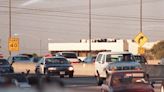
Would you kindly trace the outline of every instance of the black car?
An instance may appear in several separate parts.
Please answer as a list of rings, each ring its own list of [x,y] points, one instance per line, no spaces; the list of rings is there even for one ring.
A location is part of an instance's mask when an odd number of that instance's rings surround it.
[[[0,59],[0,74],[7,73],[13,73],[14,71],[13,67],[12,67],[6,59]]]
[[[62,57],[43,57],[38,63],[36,66],[35,72],[37,73],[41,73],[46,75],[48,76],[52,76],[59,75],[60,77],[64,77],[64,75],[69,75],[70,78],[72,78],[74,73],[74,69],[73,67],[66,58]]]

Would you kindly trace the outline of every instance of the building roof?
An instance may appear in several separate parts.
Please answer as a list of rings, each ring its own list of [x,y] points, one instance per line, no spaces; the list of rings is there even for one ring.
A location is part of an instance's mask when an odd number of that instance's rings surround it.
[[[89,51],[89,43],[49,43],[48,46],[49,51]],[[91,44],[91,48],[93,51],[102,50],[100,51],[105,50],[120,51],[123,51],[123,40],[119,40],[116,42],[107,43],[105,42],[97,43],[93,43]]]

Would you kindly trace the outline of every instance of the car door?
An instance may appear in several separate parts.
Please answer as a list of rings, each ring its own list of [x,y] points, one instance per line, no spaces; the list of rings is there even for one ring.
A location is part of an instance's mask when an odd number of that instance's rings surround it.
[[[106,60],[106,55],[103,55],[100,63],[100,67],[99,72],[100,72],[100,76],[106,78],[106,71],[105,70],[107,65]]]
[[[95,72],[98,77],[98,74],[96,73],[101,73],[98,71],[101,71],[101,61],[103,54],[98,54],[97,59],[96,57],[95,68]]]
[[[44,63],[45,59],[43,58],[37,63],[36,67],[39,71],[39,72],[43,74],[44,72]]]

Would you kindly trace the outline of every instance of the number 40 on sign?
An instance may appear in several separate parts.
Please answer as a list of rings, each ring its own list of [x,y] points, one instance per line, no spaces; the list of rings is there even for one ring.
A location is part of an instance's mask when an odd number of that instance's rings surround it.
[[[12,37],[10,38],[9,39],[8,45],[9,51],[19,51],[19,38],[14,37]]]

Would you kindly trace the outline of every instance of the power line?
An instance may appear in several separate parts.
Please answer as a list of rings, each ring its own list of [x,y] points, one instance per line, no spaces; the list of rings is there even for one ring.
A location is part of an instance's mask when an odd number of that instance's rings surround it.
[[[18,9],[29,10],[33,11],[37,12],[35,11],[46,12],[54,12],[63,13],[74,14],[78,15],[76,14],[81,15],[89,15],[86,13],[76,13],[72,12],[60,11],[44,10],[42,9],[37,9],[27,8],[13,7],[11,8]],[[104,17],[108,17],[119,18],[124,18],[127,19],[125,18],[130,19],[139,19],[139,17],[135,17],[125,16],[116,16],[106,15],[92,14],[92,16]],[[164,20],[164,18],[144,18],[142,19],[153,20]],[[8,8],[8,6],[0,6],[1,7]]]
[[[40,14],[36,13],[38,14],[34,13],[30,13],[20,12],[13,11],[12,13],[17,14],[22,14],[29,15],[33,15],[38,16],[36,15],[45,16],[55,17],[53,16],[58,17],[70,18],[81,19],[85,19],[89,17],[82,17],[72,16],[60,15],[50,14],[52,15],[48,14]],[[143,22],[164,22],[164,19],[158,20],[144,20],[144,19],[143,17]],[[102,17],[98,18],[92,17],[92,19],[101,20],[107,20],[112,18],[106,17]],[[116,19],[113,20],[121,20],[134,21],[139,21],[139,19],[125,19],[119,18],[121,19],[116,18]],[[6,11],[0,11],[3,12],[8,12]]]

